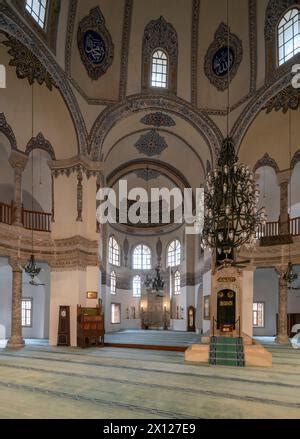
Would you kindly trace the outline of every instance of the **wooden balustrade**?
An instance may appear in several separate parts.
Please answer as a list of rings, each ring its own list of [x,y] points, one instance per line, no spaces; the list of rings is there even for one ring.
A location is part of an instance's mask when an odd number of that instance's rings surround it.
[[[264,225],[260,225],[259,228],[259,229],[257,232],[257,239],[259,239],[263,237],[278,236],[279,232],[279,223],[278,221],[274,221],[272,222],[268,222]]]
[[[48,213],[32,211],[23,209],[23,224],[24,228],[32,230],[41,231],[51,232],[51,213]]]
[[[290,219],[290,234],[293,236],[300,236],[300,217],[298,217]]]
[[[12,223],[12,205],[9,205],[4,203],[0,203],[0,222],[11,225]]]

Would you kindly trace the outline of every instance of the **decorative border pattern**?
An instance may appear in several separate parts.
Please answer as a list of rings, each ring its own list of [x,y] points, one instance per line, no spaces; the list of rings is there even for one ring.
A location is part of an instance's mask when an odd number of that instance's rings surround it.
[[[73,121],[78,141],[78,147],[83,154],[87,152],[87,132],[84,120],[79,107],[78,103],[68,82],[65,74],[61,68],[47,49],[35,36],[33,32],[29,29],[10,8],[0,2],[0,30],[1,30],[17,39],[25,46],[32,51],[46,69],[54,81],[61,93],[65,101]]]
[[[155,170],[149,169],[139,169],[135,171],[134,171],[137,177],[142,179],[146,181],[151,181],[149,180],[157,179],[161,174],[160,172]]]
[[[166,149],[168,146],[164,138],[165,137],[160,136],[158,132],[153,129],[143,135],[141,135],[137,142],[136,142],[134,146],[136,147],[139,152],[151,157],[155,155],[160,155],[164,149]]]
[[[255,172],[261,167],[268,166],[274,169],[277,174],[279,172],[279,168],[276,162],[273,158],[270,157],[268,153],[265,153],[263,157],[257,161],[253,168],[253,172]]]
[[[216,31],[214,36],[214,40],[209,47],[205,56],[205,61],[204,68],[205,74],[211,83],[213,85],[220,91],[225,91],[228,87],[228,75],[221,77],[216,76],[212,69],[212,60],[217,50],[227,45],[228,41],[228,31],[229,33],[229,43],[230,47],[234,52],[234,63],[230,71],[229,78],[231,82],[235,76],[242,60],[243,54],[242,42],[236,35],[231,33],[230,30],[226,24],[222,22]]]
[[[295,169],[294,168],[299,161],[300,163],[300,150],[297,150],[294,155],[291,161],[291,169]]]
[[[54,150],[50,142],[47,140],[45,138],[41,132],[39,132],[37,136],[31,138],[26,147],[25,154],[28,155],[35,149],[41,149],[47,152],[51,158],[52,160],[56,160]]]
[[[270,100],[264,108],[269,114],[273,110],[278,111],[282,110],[284,114],[290,109],[293,110],[297,110],[300,105],[300,90],[296,89],[290,86],[280,92]]]
[[[10,66],[16,67],[16,74],[19,79],[23,79],[27,78],[30,85],[31,85],[36,81],[40,86],[44,83],[51,92],[52,87],[56,85],[51,76],[33,53],[33,52],[23,45],[20,41],[15,38],[11,36],[7,35],[8,39],[7,41],[3,41],[2,44],[9,48],[8,53],[12,58],[9,62]]]
[[[12,149],[17,150],[17,144],[15,136],[11,127],[7,122],[5,117],[4,113],[0,113],[0,132],[2,132],[8,139],[10,143]]]
[[[151,113],[144,116],[140,121],[142,123],[146,125],[154,126],[158,128],[161,127],[171,127],[176,125],[175,121],[168,115],[161,112],[154,112],[156,113]]]
[[[70,0],[69,7],[67,23],[66,41],[65,50],[65,70],[67,75],[71,77],[71,65],[72,45],[72,41],[75,25],[76,14],[77,12],[78,0]]]
[[[149,109],[156,109],[160,111],[163,109],[180,117],[192,125],[203,137],[208,147],[211,154],[211,161],[214,162],[220,148],[223,138],[221,131],[215,123],[206,115],[197,111],[189,104],[185,101],[176,97],[156,95],[134,95],[129,97],[123,102],[112,107],[105,109],[96,120],[91,130],[90,137],[90,147],[89,151],[93,160],[102,160],[102,149],[104,141],[110,130],[118,121],[127,117],[137,112]]]
[[[198,50],[199,28],[199,20],[200,4],[200,0],[193,0],[192,11],[192,20],[191,43],[191,102],[193,106],[197,106],[198,82]]]
[[[83,197],[83,185],[82,187],[83,174],[81,170],[77,172],[77,216],[76,220],[77,222],[81,222],[83,221],[82,217]]]
[[[78,48],[80,53],[81,59],[91,79],[96,80],[100,78],[108,69],[111,65],[113,61],[114,51],[114,47],[111,36],[105,24],[105,19],[99,7],[94,7],[96,8],[91,9],[88,15],[79,22],[77,34],[77,40]],[[86,32],[92,30],[100,35],[104,42],[105,50],[103,59],[100,64],[96,65],[90,61],[85,52],[84,41],[84,37]]]
[[[125,99],[126,95],[127,84],[128,64],[129,46],[131,29],[132,15],[133,4],[133,0],[126,0],[124,10],[123,28],[122,35],[121,63],[120,72],[119,96],[119,100]]]

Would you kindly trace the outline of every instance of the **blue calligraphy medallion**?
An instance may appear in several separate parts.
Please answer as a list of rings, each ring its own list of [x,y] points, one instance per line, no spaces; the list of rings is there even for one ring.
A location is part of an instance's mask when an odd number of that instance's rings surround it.
[[[228,51],[228,46],[223,46],[216,51],[212,59],[212,70],[214,74],[218,77],[223,77],[228,74],[231,70],[235,62],[235,55],[233,50],[230,46]]]
[[[96,64],[101,64],[104,59],[106,51],[106,48],[105,43],[101,35],[93,30],[89,30],[84,33],[84,53],[91,63]]]

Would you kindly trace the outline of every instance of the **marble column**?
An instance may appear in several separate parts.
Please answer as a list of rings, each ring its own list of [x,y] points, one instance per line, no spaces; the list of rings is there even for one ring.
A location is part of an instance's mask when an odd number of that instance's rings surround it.
[[[277,174],[278,183],[280,187],[280,205],[279,228],[279,235],[289,235],[289,220],[288,201],[289,203],[288,196],[288,191],[290,175],[290,171],[284,171]]]
[[[11,332],[11,336],[7,344],[7,348],[19,348],[24,346],[24,340],[22,336],[22,323],[21,319],[22,313],[22,269],[20,260],[17,258],[11,259],[10,258],[10,263],[12,270],[13,277],[12,278],[12,309]]]
[[[27,162],[28,158],[26,155],[18,151],[13,150],[9,158],[9,161],[14,170],[14,185],[15,183],[14,191],[14,195],[13,224],[20,226],[22,226],[22,174]]]
[[[287,283],[284,277],[285,272],[287,267],[283,266],[281,267],[277,267],[276,270],[278,274],[279,278],[279,285],[278,308],[278,329],[276,341],[281,344],[290,342],[289,341],[287,330],[287,310],[288,292]]]

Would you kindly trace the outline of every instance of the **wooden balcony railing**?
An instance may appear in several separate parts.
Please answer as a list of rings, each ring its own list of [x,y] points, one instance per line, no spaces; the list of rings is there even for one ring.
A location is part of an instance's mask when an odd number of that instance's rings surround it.
[[[3,223],[11,225],[12,223],[12,205],[9,205],[4,203],[0,203],[0,222]]]
[[[290,219],[290,234],[293,236],[300,236],[300,217],[298,217]]]
[[[52,217],[51,213],[48,213],[32,211],[23,209],[23,224],[24,228],[32,230],[40,231],[51,232],[51,217]]]

